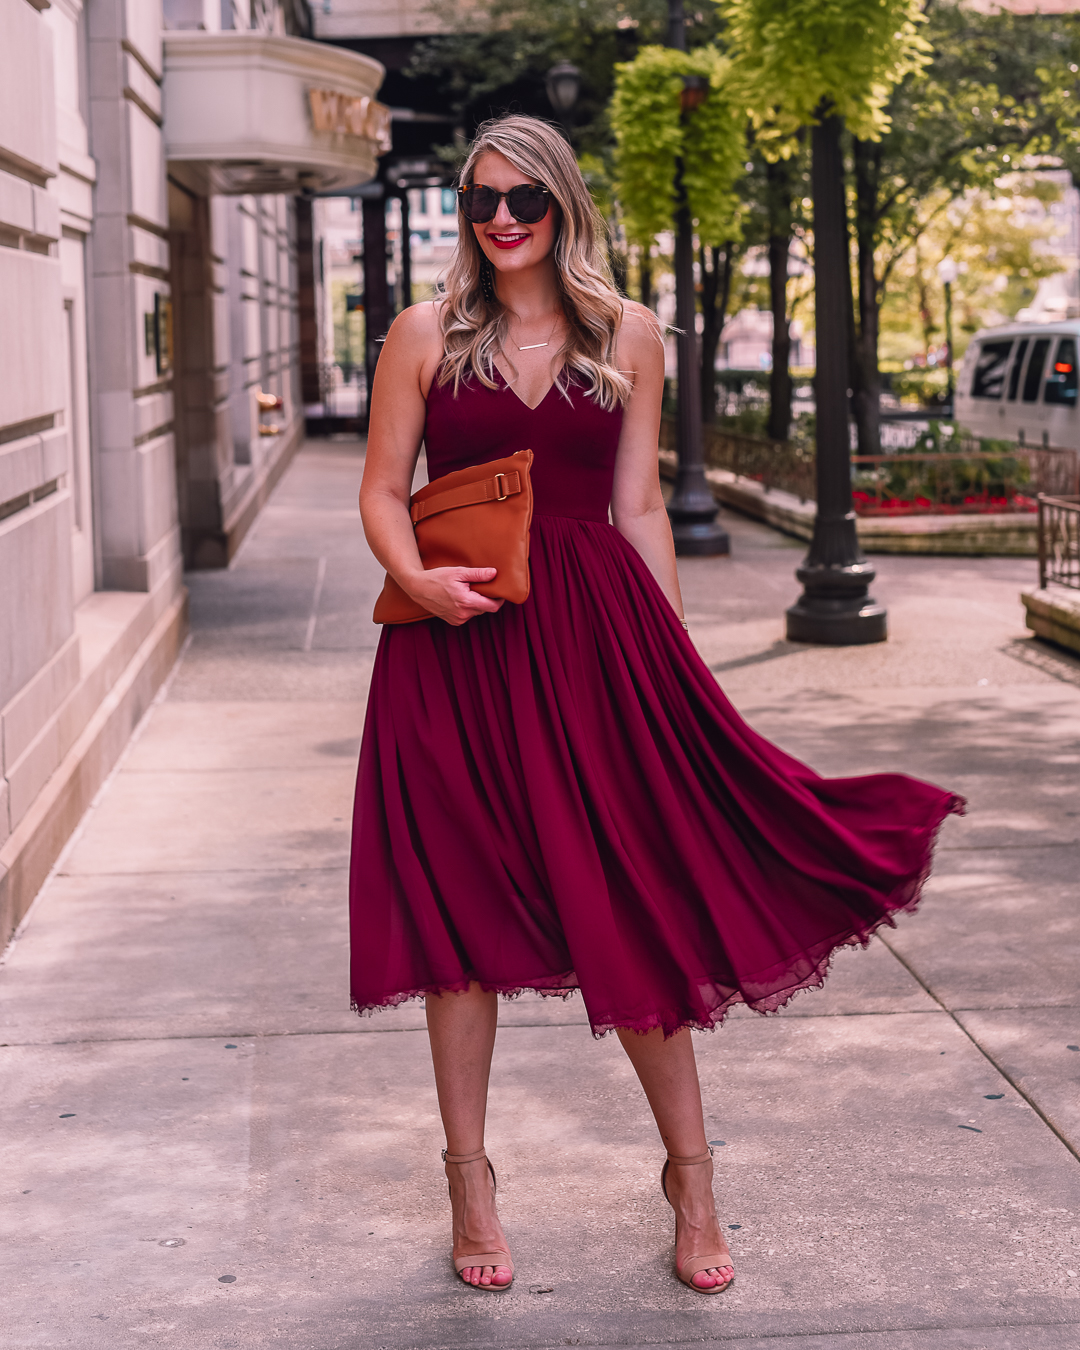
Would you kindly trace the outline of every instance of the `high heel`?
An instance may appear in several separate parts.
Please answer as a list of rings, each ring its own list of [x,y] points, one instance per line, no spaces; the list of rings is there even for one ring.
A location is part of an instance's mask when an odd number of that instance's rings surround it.
[[[693,1284],[693,1276],[709,1269],[720,1269],[732,1266],[730,1252],[686,1256],[681,1262],[676,1259],[675,1272],[679,1280],[697,1293],[710,1295],[724,1293],[734,1281],[734,1274],[725,1283],[706,1288]],[[710,1161],[714,1152],[710,1146],[704,1154],[692,1156],[680,1156],[668,1154],[661,1173],[661,1185],[664,1196],[670,1205],[666,1183],[669,1165],[684,1166],[702,1165]]]
[[[463,1280],[468,1287],[485,1292],[502,1292],[511,1288],[514,1274],[514,1266],[509,1252],[504,1249],[458,1257],[452,1256],[456,1272],[460,1278],[464,1269],[488,1267],[500,1268],[510,1269],[511,1279],[504,1284],[476,1284]],[[495,1171],[483,1148],[471,1154],[453,1155],[442,1149],[442,1159],[445,1164],[461,1165],[484,1159],[491,1179],[493,1195],[497,1190],[497,1181]],[[453,1193],[448,1181],[448,1189],[453,1207]]]

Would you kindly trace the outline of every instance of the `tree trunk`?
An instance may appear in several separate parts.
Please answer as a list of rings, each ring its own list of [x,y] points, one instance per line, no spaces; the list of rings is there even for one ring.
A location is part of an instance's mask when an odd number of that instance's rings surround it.
[[[716,358],[725,322],[730,296],[733,267],[733,243],[729,241],[721,248],[700,246],[700,261],[702,287],[701,296],[703,319],[701,381],[702,419],[705,424],[713,424],[716,420],[717,400]],[[708,265],[711,256],[711,270]]]
[[[875,259],[876,217],[882,152],[880,145],[856,139],[853,143],[855,180],[855,224],[857,248],[858,294],[858,314],[852,351],[854,410],[860,455],[880,454],[880,414],[881,378],[878,361],[880,321],[880,301]]]
[[[774,440],[788,440],[792,415],[792,384],[790,372],[791,339],[787,307],[787,273],[789,257],[790,237],[771,235],[768,242],[768,256],[770,271],[770,301],[773,319],[772,354],[772,368],[770,374],[770,406],[767,435]]]
[[[767,435],[774,440],[783,441],[789,438],[792,415],[792,383],[790,373],[791,338],[787,304],[788,274],[791,234],[791,192],[790,173],[787,163],[767,163],[766,172],[768,189],[769,235],[767,248],[770,276],[770,305],[773,321],[772,348],[772,366],[770,374],[770,404]]]
[[[719,342],[719,327],[717,321],[717,301],[719,277],[719,250],[715,248],[709,249],[703,242],[700,246],[701,302],[703,322],[701,348],[701,390],[702,420],[705,425],[713,424],[716,416],[716,378],[715,363]],[[712,269],[708,265],[710,252],[712,256]]]
[[[640,301],[643,306],[650,309],[653,307],[652,288],[651,245],[642,245],[639,254]]]
[[[607,223],[607,240],[609,264],[615,286],[620,295],[627,296],[627,258],[616,242],[618,238],[616,221],[614,215]]]

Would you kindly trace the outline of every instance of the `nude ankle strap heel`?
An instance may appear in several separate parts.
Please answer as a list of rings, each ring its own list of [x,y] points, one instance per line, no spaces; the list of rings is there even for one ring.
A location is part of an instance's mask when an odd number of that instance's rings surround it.
[[[493,1268],[502,1267],[511,1271],[511,1280],[504,1284],[474,1285],[470,1282],[464,1281],[469,1287],[482,1292],[502,1292],[510,1289],[513,1282],[514,1266],[508,1250],[500,1250],[457,1257],[451,1256],[458,1276],[466,1269],[489,1266]],[[451,1154],[444,1148],[441,1152],[442,1160],[448,1165],[462,1165],[481,1160],[486,1161],[494,1194],[497,1190],[497,1181],[495,1171],[483,1148],[470,1154]],[[453,1193],[448,1181],[448,1189],[453,1205]]]
[[[675,1264],[675,1272],[679,1280],[697,1293],[710,1295],[723,1293],[732,1285],[734,1276],[726,1282],[709,1288],[703,1288],[694,1284],[693,1279],[696,1274],[712,1269],[731,1267],[730,1253],[692,1254]],[[693,1166],[706,1164],[713,1156],[713,1149],[709,1147],[701,1155],[672,1155],[668,1153],[661,1174],[661,1184],[664,1195],[670,1205],[666,1183],[669,1166]]]

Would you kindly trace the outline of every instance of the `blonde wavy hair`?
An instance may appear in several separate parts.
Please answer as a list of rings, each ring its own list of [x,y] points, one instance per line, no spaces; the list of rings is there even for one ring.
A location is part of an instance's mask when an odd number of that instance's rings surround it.
[[[633,384],[615,365],[615,346],[624,311],[600,241],[605,238],[604,226],[569,144],[554,127],[538,118],[508,114],[480,125],[458,181],[471,184],[478,158],[494,151],[504,156],[527,180],[546,186],[561,213],[554,249],[560,302],[569,330],[561,350],[563,362],[555,383],[567,399],[572,376],[602,408],[611,409],[628,399]],[[462,217],[457,248],[448,269],[440,315],[445,354],[437,376],[440,386],[452,382],[455,397],[462,381],[473,375],[486,387],[496,389],[494,356],[502,351],[513,366],[505,347],[509,324],[506,308],[498,299],[486,300],[481,285],[481,267],[485,257],[470,224]]]

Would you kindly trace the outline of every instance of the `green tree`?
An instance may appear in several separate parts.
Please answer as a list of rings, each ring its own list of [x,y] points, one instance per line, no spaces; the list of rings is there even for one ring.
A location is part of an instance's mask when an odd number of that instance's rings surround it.
[[[743,186],[745,206],[743,231],[747,245],[761,250],[768,264],[767,286],[760,286],[751,280],[741,288],[746,302],[771,311],[773,323],[767,434],[775,440],[788,439],[792,417],[791,344],[790,332],[793,315],[790,261],[793,244],[798,234],[806,235],[802,201],[809,188],[809,165],[803,136],[790,140],[785,156],[763,155],[755,144]]]
[[[953,202],[972,189],[987,190],[1028,153],[1052,151],[1080,162],[1080,146],[1071,147],[1079,26],[1076,16],[1018,16],[1006,10],[988,13],[958,5],[933,5],[922,33],[933,49],[928,66],[909,72],[894,90],[885,110],[890,126],[876,138],[852,137],[853,212],[857,280],[851,382],[860,453],[873,454],[880,450],[880,315],[895,269]]]
[[[436,0],[431,9],[446,31],[421,43],[413,55],[410,74],[436,84],[446,107],[457,117],[466,136],[471,135],[477,123],[487,117],[511,109],[551,119],[555,116],[545,94],[545,72],[558,61],[570,60],[583,72],[579,100],[572,114],[572,140],[578,151],[603,157],[611,152],[612,136],[607,114],[618,63],[632,59],[641,46],[663,42],[667,21],[666,0],[489,0],[481,7],[467,0]],[[687,26],[690,47],[709,42],[721,25],[715,10],[708,6]]]
[[[672,228],[681,182],[699,239],[707,245],[720,245],[737,231],[741,204],[736,186],[745,169],[744,112],[732,82],[730,61],[711,45],[684,52],[666,47],[645,47],[632,62],[619,64],[609,115],[615,138],[616,189],[628,238],[639,245]],[[710,82],[704,101],[687,116],[680,111],[684,76],[703,76]]]
[[[745,172],[745,113],[729,61],[712,45],[685,52],[658,46],[645,47],[632,62],[619,65],[609,116],[615,137],[615,185],[627,238],[647,256],[656,235],[674,229],[682,192],[699,241],[703,322],[700,375],[703,421],[714,421],[716,405],[716,354],[730,290],[733,262],[740,238],[742,206],[737,184]],[[704,76],[709,86],[703,101],[688,114],[681,107],[685,77]]]
[[[1029,173],[1018,173],[990,189],[969,189],[956,198],[944,188],[922,204],[926,223],[911,246],[896,260],[881,312],[883,357],[898,361],[917,348],[926,353],[943,339],[943,289],[936,269],[946,256],[958,264],[959,275],[952,288],[956,355],[962,354],[969,336],[982,327],[1006,321],[1033,298],[1039,280],[1062,270],[1062,261],[1054,249],[1055,220],[1044,210],[1060,196],[1060,186]]]
[[[843,306],[849,289],[848,239],[840,138],[845,122],[863,144],[879,142],[892,126],[887,107],[896,86],[921,71],[931,57],[931,47],[919,29],[924,21],[917,0],[719,0],[728,25],[727,38],[740,79],[746,83],[758,147],[774,167],[766,179],[772,271],[785,267],[785,278],[776,277],[771,288],[775,330],[786,331],[786,250],[784,238],[790,243],[793,186],[784,161],[790,156],[793,138],[805,127],[812,127],[816,271],[830,294],[817,305],[819,332],[819,401],[823,395],[821,359],[824,350],[842,350],[847,346],[850,306]],[[832,394],[835,401],[841,381],[846,389],[848,373],[845,362],[837,363]],[[780,414],[789,397],[783,380],[776,380]],[[773,372],[784,356],[776,351]],[[828,220],[832,236],[823,228]]]
[[[788,615],[789,638],[843,643],[879,640],[885,636],[885,613],[867,599],[867,570],[859,550],[852,511],[848,440],[848,342],[852,311],[847,210],[841,138],[845,121],[860,139],[875,140],[890,128],[886,106],[895,85],[927,62],[931,50],[919,30],[923,18],[916,0],[719,0],[728,23],[728,45],[749,94],[752,113],[763,149],[773,142],[779,155],[786,141],[800,129],[810,125],[814,235],[816,338],[817,511],[810,551],[800,574],[806,593]]]

